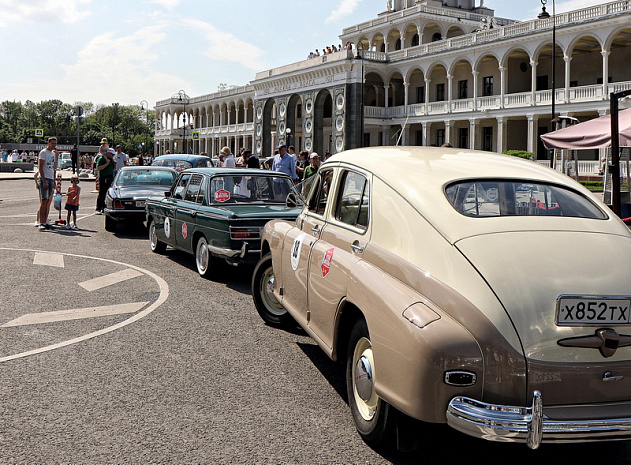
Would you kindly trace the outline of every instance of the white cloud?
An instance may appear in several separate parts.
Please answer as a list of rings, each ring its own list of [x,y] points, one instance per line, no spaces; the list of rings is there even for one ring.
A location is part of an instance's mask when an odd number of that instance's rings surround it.
[[[164,8],[168,9],[172,9],[180,5],[181,1],[182,0],[150,0],[149,4],[150,3],[156,4],[161,6]]]
[[[92,14],[88,11],[80,11],[79,7],[83,4],[88,4],[92,0],[31,0],[27,1],[21,0],[0,0],[0,16],[2,20],[0,27],[18,23],[30,22],[35,23],[45,23],[49,24],[60,23],[74,23],[83,19]]]
[[[31,100],[36,101],[53,98],[57,98],[65,102],[87,101],[97,104],[110,104],[117,101],[123,104],[136,104],[143,99],[149,101],[152,106],[156,101],[172,94],[172,89],[190,85],[185,79],[157,70],[156,64],[161,57],[154,51],[166,37],[161,26],[141,28],[129,36],[117,37],[112,31],[94,37],[79,51],[77,61],[73,64],[60,64],[62,72],[59,76],[47,76],[25,82],[15,83],[4,88],[11,95],[26,95]]]
[[[211,24],[199,20],[191,19],[183,19],[182,24],[186,27],[200,31],[204,36],[206,40],[207,49],[203,54],[213,60],[235,62],[256,72],[264,68],[262,57],[264,53],[259,47],[236,38],[232,33],[220,30]]]
[[[333,10],[329,16],[325,21],[327,24],[338,21],[346,17],[351,15],[358,7],[362,0],[342,0],[340,4],[337,9]]]

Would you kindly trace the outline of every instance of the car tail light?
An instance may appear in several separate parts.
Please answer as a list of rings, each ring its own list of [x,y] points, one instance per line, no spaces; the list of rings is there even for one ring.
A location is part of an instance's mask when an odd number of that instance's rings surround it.
[[[260,239],[261,235],[261,231],[260,227],[230,227],[230,233],[231,239]]]
[[[113,208],[116,209],[123,209],[125,208],[123,204],[120,200],[114,200],[113,204]]]

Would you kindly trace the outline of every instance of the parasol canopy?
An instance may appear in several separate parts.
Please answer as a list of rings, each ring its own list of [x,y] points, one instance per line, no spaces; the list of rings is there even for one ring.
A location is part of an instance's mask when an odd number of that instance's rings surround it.
[[[573,150],[586,149],[595,149],[611,146],[611,114],[594,119],[542,135],[541,137],[547,149],[569,149]],[[631,146],[631,108],[618,112],[619,128],[619,147]]]

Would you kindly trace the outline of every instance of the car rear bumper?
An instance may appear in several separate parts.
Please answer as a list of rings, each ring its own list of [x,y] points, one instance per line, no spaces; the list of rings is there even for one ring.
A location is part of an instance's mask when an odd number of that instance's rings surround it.
[[[241,248],[239,249],[222,248],[217,246],[207,245],[212,254],[220,257],[230,261],[241,262],[249,261],[246,259],[249,257],[257,258],[260,254],[260,250],[255,250],[251,249],[251,245],[246,241],[244,241]]]
[[[135,210],[119,209],[104,208],[104,213],[113,219],[117,221],[126,220],[131,220],[129,219],[144,221],[146,218],[146,213],[144,209]]]
[[[575,419],[565,420],[552,420],[544,415],[540,391],[534,391],[532,407],[521,407],[490,404],[464,397],[455,397],[450,401],[447,412],[447,423],[453,428],[471,436],[492,441],[527,443],[528,447],[535,449],[543,442],[554,443],[586,442],[631,439],[631,418],[618,418],[579,420]]]

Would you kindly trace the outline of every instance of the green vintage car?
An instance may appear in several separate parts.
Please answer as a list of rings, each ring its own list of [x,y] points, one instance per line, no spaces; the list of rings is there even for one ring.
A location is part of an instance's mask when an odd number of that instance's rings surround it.
[[[146,203],[146,217],[151,250],[159,254],[169,246],[194,254],[198,273],[205,278],[213,272],[213,260],[223,259],[232,264],[256,263],[260,255],[261,230],[268,221],[274,219],[295,220],[301,209],[287,207],[285,200],[293,185],[290,177],[281,173],[257,169],[193,168],[181,172],[164,197],[150,197]]]

